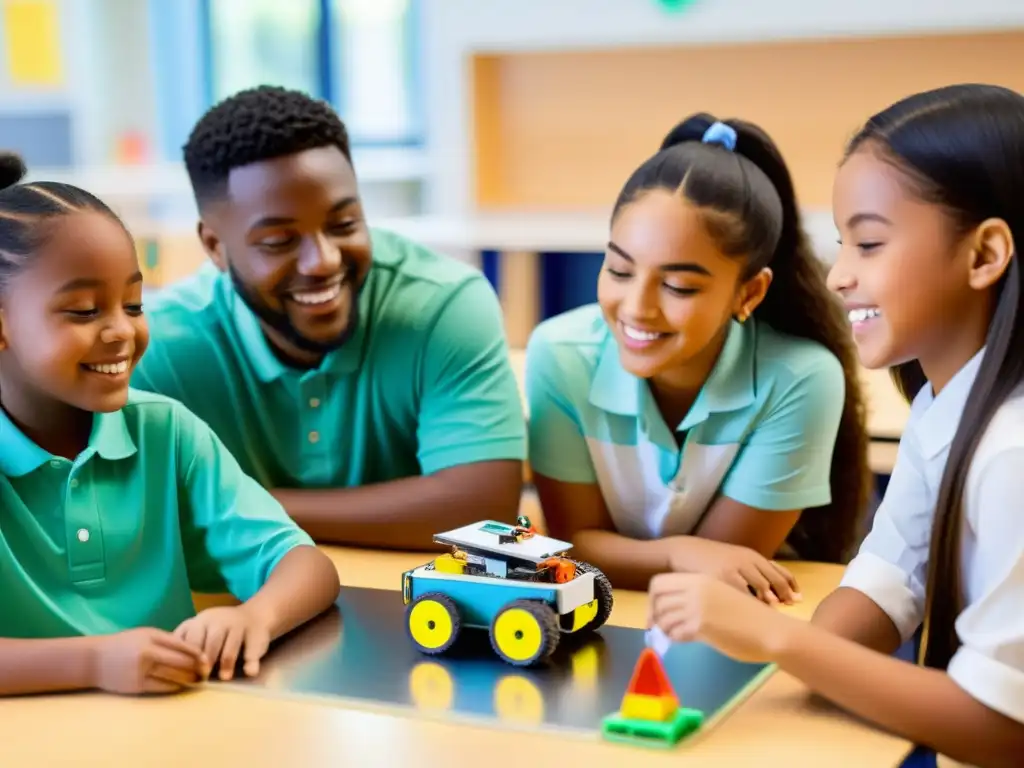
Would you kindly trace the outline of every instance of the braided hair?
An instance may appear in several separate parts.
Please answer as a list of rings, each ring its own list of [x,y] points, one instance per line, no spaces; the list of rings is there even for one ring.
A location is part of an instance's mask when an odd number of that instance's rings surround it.
[[[125,227],[115,212],[91,193],[69,184],[45,181],[21,183],[27,168],[19,155],[12,153],[0,153],[0,294],[6,288],[10,281],[27,263],[52,234],[55,225],[61,218],[77,212],[88,211],[99,213]]]

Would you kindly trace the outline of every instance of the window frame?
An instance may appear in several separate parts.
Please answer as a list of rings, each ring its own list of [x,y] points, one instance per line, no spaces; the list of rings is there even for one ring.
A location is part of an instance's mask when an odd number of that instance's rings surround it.
[[[424,145],[425,123],[421,96],[422,90],[419,36],[421,26],[420,13],[420,0],[409,0],[405,29],[406,82],[408,87],[410,126],[402,137],[376,139],[352,136],[353,149],[419,148]],[[316,0],[319,22],[314,34],[316,49],[315,91],[311,94],[332,104],[344,118],[345,108],[345,93],[336,68],[341,60],[339,40],[341,36],[332,34],[332,30],[341,29],[344,22],[339,17],[334,0]],[[214,42],[212,5],[217,0],[199,0],[198,29],[202,63],[202,84],[203,112],[215,104]]]

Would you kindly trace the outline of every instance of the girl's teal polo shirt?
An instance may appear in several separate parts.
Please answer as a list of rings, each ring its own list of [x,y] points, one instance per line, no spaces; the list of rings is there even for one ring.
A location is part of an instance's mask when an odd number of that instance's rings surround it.
[[[107,634],[147,625],[169,631],[195,614],[191,591],[229,591],[244,602],[260,589],[279,560],[297,545],[314,545],[268,492],[247,476],[207,426],[178,403],[161,396],[131,390],[127,405],[118,412],[96,415],[88,446],[74,462],[51,455],[30,440],[0,411],[0,638],[43,638]]]
[[[815,342],[782,334],[753,318],[743,324],[733,321],[718,361],[683,422],[671,427],[665,423],[645,381],[626,372],[621,366],[617,345],[597,305],[588,305],[545,321],[536,328],[528,344],[525,375],[529,415],[529,456],[533,472],[567,483],[598,483],[617,530],[634,538],[652,538],[690,533],[719,493],[754,508],[783,511],[822,506],[831,502],[830,475],[832,457],[845,397],[845,381],[840,362],[829,351]],[[672,431],[686,434],[681,451]]]

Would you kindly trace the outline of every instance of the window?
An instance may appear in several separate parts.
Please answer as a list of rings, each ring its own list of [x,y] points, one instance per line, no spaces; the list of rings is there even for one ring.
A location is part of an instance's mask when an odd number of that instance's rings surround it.
[[[211,104],[239,90],[263,84],[279,85],[304,91],[332,103],[344,119],[354,146],[391,146],[419,144],[421,131],[416,98],[416,0],[208,0],[204,0],[207,100]]]
[[[210,42],[208,63],[211,101],[216,102],[237,91],[262,84],[272,84],[302,90],[316,96],[323,96],[319,74],[318,29],[321,23],[320,0],[208,0]]]
[[[418,136],[420,130],[414,115],[413,93],[415,89],[413,58],[415,43],[410,0],[334,0],[335,14],[333,40],[337,41],[332,64],[337,75],[334,97],[356,144],[389,144],[408,143]]]

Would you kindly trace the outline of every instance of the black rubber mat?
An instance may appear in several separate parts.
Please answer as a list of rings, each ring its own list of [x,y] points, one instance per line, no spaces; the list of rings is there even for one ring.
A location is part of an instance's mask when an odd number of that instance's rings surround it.
[[[618,710],[644,643],[644,631],[607,625],[586,639],[564,636],[560,646],[543,666],[524,669],[508,665],[493,654],[486,630],[468,630],[444,656],[424,656],[413,647],[404,627],[405,607],[398,591],[344,587],[335,609],[278,643],[267,656],[259,678],[237,682],[242,686],[256,686],[278,695],[355,700],[379,707],[418,709],[433,715],[481,719],[497,725],[566,729],[597,737],[603,717]],[[702,644],[673,645],[662,661],[682,706],[701,710],[709,722],[753,691],[771,672],[767,665],[738,663]]]

